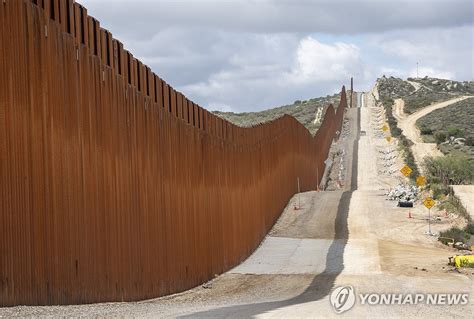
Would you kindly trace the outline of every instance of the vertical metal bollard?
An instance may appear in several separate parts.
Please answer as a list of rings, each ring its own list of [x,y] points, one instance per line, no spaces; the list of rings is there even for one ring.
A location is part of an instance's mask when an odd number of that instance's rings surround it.
[[[301,209],[300,194],[300,185],[299,176],[297,179],[298,195],[298,209]]]

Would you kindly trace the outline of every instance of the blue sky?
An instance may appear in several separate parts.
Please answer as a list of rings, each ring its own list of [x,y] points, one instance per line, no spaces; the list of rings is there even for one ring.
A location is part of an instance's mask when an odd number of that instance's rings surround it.
[[[95,17],[138,58],[151,67],[153,71],[197,103],[210,110],[216,109],[235,112],[260,110],[290,103],[298,99],[306,99],[335,93],[354,76],[356,90],[368,90],[382,74],[405,78],[416,74],[416,63],[419,62],[420,76],[442,77],[458,80],[473,80],[474,10],[472,1],[458,0],[399,0],[321,1],[299,0],[154,0],[77,0],[89,9],[89,13]]]

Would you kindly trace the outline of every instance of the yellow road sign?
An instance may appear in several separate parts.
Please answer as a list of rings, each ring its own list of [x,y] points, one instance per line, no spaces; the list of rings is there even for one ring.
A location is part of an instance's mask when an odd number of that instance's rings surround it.
[[[431,197],[427,197],[423,202],[424,206],[428,208],[428,209],[432,208],[435,204],[435,202]]]
[[[426,183],[426,178],[423,176],[417,176],[416,181],[417,185],[420,186],[424,186]]]
[[[392,139],[392,137],[390,136],[388,136],[384,138],[388,141],[386,142],[389,142],[390,143]]]
[[[407,165],[405,165],[400,171],[403,175],[407,177],[412,173],[412,169]]]
[[[386,132],[387,130],[388,132],[389,128],[387,124],[384,124],[382,127],[382,131]]]

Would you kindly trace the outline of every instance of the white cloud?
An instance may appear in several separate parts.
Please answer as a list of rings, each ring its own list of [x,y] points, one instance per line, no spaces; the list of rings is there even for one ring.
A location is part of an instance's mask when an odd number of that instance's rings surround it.
[[[418,73],[416,68],[412,69],[408,72],[408,76],[411,77],[417,77],[417,73],[419,77],[425,77],[425,76],[437,78],[447,79],[451,79],[455,78],[453,72],[440,70],[435,69],[427,67],[421,67],[423,68],[418,68]]]
[[[461,80],[471,80],[474,72],[472,2],[468,0],[383,0],[317,0],[237,0],[233,1],[201,0],[154,0],[123,1],[119,0],[78,0],[88,6],[89,13],[101,20],[101,26],[108,28],[133,54],[151,67],[153,71],[197,103],[206,108],[237,111],[255,111],[337,92],[353,75],[356,90],[369,90],[376,78],[384,74],[405,78],[416,74],[416,62],[420,63],[420,75],[440,76]]]
[[[230,105],[217,103],[212,103],[208,105],[208,109],[213,110],[218,110],[224,112],[234,112],[234,111]]]
[[[402,72],[399,71],[401,70],[392,67],[382,66],[380,69],[381,76],[382,75],[389,74],[393,76],[397,76],[398,77],[403,76]]]
[[[283,41],[287,37],[274,35],[270,37],[262,35],[251,41],[252,45],[241,52],[237,52],[229,58],[230,63],[228,67],[212,74],[205,80],[181,87],[181,90],[217,109],[224,110],[224,106],[233,110],[247,111],[278,106],[286,103],[290,103],[297,99],[305,99],[338,92],[344,83],[348,83],[351,76],[356,76],[360,79],[368,80],[370,75],[364,71],[359,48],[353,44],[340,42],[333,44],[323,43],[312,37],[308,36],[302,38],[297,41]]]
[[[453,28],[429,28],[422,31],[418,30],[401,30],[369,36],[367,42],[381,50],[385,60],[392,61],[396,64],[396,68],[402,76],[416,76],[416,63],[419,62],[419,72],[421,77],[424,74],[430,76],[447,77],[461,80],[472,79],[473,75],[473,44],[474,30],[472,26],[465,26]]]
[[[302,39],[297,49],[296,56],[295,66],[289,76],[289,80],[297,84],[312,82],[333,81],[350,78],[357,70],[361,65],[359,48],[353,44],[339,42],[332,44],[328,44],[322,43],[311,37],[307,37]]]

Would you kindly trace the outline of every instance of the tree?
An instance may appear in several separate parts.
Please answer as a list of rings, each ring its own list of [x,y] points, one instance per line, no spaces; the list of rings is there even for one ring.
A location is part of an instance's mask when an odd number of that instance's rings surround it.
[[[432,129],[428,127],[422,126],[420,129],[421,136],[422,135],[429,135],[433,134],[433,133]]]
[[[450,155],[443,157],[426,157],[423,164],[427,173],[427,177],[430,182],[434,182],[438,181],[443,183],[445,186],[450,185],[459,185],[471,183],[474,179],[474,163],[470,161],[467,157],[459,155]]]

